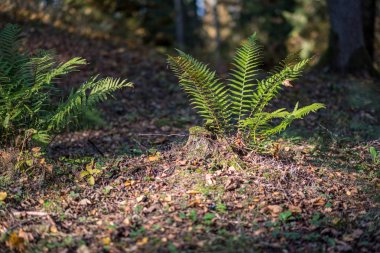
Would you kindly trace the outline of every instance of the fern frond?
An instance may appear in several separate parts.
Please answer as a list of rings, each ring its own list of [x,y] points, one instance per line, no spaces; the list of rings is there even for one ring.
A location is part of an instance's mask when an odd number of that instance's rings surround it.
[[[231,112],[233,115],[234,119],[238,124],[239,131],[241,128],[241,122],[244,117],[251,109],[251,103],[254,90],[255,82],[262,61],[261,46],[259,46],[256,38],[256,34],[254,34],[238,48],[232,63],[233,67],[231,71],[231,77],[228,85],[230,89],[231,105]]]
[[[261,47],[258,45],[255,34],[238,48],[233,61],[229,81],[226,87],[206,65],[198,61],[189,55],[179,51],[179,56],[175,57],[169,56],[168,61],[171,68],[179,79],[179,84],[189,96],[192,105],[206,122],[206,127],[211,125],[212,132],[218,134],[234,134],[245,139],[253,137],[253,141],[257,144],[257,138],[265,138],[282,131],[291,124],[294,120],[302,118],[308,114],[324,108],[323,104],[316,103],[302,108],[298,108],[298,102],[292,113],[283,108],[272,112],[264,111],[272,99],[276,97],[283,86],[289,86],[289,82],[299,77],[310,59],[298,60],[298,54],[289,56],[271,71],[266,79],[258,80],[259,67],[261,63]],[[280,123],[274,126],[274,121]]]
[[[298,109],[298,102],[292,112],[287,114],[284,118],[277,126],[266,129],[261,131],[260,134],[265,136],[269,136],[281,132],[287,128],[294,120],[301,119],[307,115],[313,112],[315,112],[321,109],[325,108],[325,105],[320,103],[314,103],[310,105]]]
[[[271,120],[278,118],[284,118],[288,116],[290,114],[285,109],[284,107],[273,112],[264,112],[255,114],[253,117],[247,118],[242,121],[242,127],[246,128],[248,129],[250,134],[253,138],[253,141],[256,142],[256,135],[258,135],[258,132],[262,129],[270,128],[270,124]]]
[[[229,110],[229,103],[228,90],[216,76],[216,73],[211,71],[206,65],[198,61],[191,56],[186,54],[182,51],[178,51],[180,56],[174,57],[169,56],[168,61],[171,68],[179,79],[180,85],[189,96],[191,103],[206,122],[219,133],[224,132],[228,125],[230,117]]]
[[[13,25],[7,25],[4,29],[0,30],[0,144],[8,144],[12,143],[12,138],[21,133],[33,130],[32,139],[39,142],[46,143],[54,130],[59,130],[70,123],[73,118],[86,110],[93,110],[94,105],[110,97],[112,92],[123,87],[132,86],[132,84],[120,79],[107,78],[99,80],[92,78],[80,87],[76,92],[72,92],[66,102],[56,105],[53,101],[52,94],[55,89],[54,85],[57,78],[67,74],[78,69],[78,67],[87,63],[84,59],[77,57],[65,62],[58,64],[55,55],[50,52],[42,51],[32,56],[28,51],[22,52],[20,48],[21,29],[17,26]]]
[[[281,90],[282,86],[286,80],[290,81],[294,80],[300,76],[303,70],[306,66],[309,63],[310,59],[306,59],[294,64],[290,64],[285,61],[280,65],[283,66],[281,70],[277,70],[274,72],[267,78],[263,80],[259,81],[256,89],[253,95],[252,104],[250,115],[251,116],[262,112],[263,110],[269,103],[273,98],[277,96],[278,92]]]
[[[16,58],[17,60],[18,50],[20,45],[21,31],[20,27],[16,25],[11,24],[7,24],[0,32],[0,55],[4,57],[11,65]]]
[[[97,76],[92,78],[91,78],[85,83],[76,91],[71,93],[68,98],[66,102],[61,104],[56,112],[49,119],[48,130],[57,130],[61,129],[71,122],[70,119],[84,112],[84,110],[92,108],[95,105],[109,98],[113,92],[124,87],[131,87],[134,85],[132,83],[125,80],[116,79],[112,78],[106,78],[97,80]]]

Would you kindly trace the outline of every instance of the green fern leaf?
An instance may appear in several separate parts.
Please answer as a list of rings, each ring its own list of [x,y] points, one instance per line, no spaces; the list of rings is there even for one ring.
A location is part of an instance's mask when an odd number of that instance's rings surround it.
[[[181,51],[178,51],[180,56],[174,57],[169,56],[168,61],[170,66],[179,79],[180,85],[189,96],[191,103],[203,119],[208,122],[210,128],[214,129],[219,133],[225,132],[229,124],[230,115],[229,112],[229,101],[228,90],[224,85],[216,76],[216,73],[209,70],[207,66]]]
[[[242,119],[250,112],[252,104],[252,98],[256,79],[259,72],[259,67],[261,64],[262,59],[261,52],[261,46],[259,46],[256,38],[256,34],[253,34],[241,47],[237,49],[232,65],[234,67],[231,71],[231,77],[229,80],[229,86],[231,94],[231,112],[233,115],[234,119],[238,124],[238,128],[241,130]]]

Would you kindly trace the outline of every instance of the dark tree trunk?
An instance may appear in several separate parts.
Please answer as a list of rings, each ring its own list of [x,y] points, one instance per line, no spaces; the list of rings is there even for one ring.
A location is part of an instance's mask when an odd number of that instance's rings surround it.
[[[374,73],[372,62],[366,47],[363,30],[363,26],[361,10],[361,0],[328,0],[328,8],[330,17],[331,31],[330,29],[329,47],[323,61],[329,68],[332,71],[344,73]]]
[[[361,3],[362,18],[363,26],[364,40],[367,51],[372,61],[374,60],[374,47],[375,29],[376,7],[376,0],[362,0]]]
[[[209,5],[210,3],[211,10],[213,17],[213,21],[215,29],[216,34],[215,37],[216,48],[215,49],[215,54],[216,68],[219,69],[220,69],[221,55],[221,30],[219,18],[218,7],[218,0],[209,0]]]
[[[184,24],[183,5],[182,0],[174,0],[175,9],[176,21],[176,38],[178,45],[178,46],[180,49],[184,49],[185,44],[184,31]]]

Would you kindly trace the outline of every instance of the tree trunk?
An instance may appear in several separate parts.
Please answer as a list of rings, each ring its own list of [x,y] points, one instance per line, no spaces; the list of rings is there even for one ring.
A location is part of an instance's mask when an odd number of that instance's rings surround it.
[[[210,5],[213,18],[213,23],[215,30],[215,42],[216,46],[215,51],[215,55],[216,67],[218,70],[221,66],[219,65],[221,60],[221,35],[218,8],[218,0],[209,0],[209,3]]]
[[[328,7],[330,18],[331,29],[330,30],[329,47],[323,60],[329,66],[329,70],[344,73],[374,73],[374,71],[370,57],[366,48],[363,31],[363,25],[361,11],[361,0],[328,0]]]
[[[182,0],[174,0],[175,7],[176,23],[176,38],[178,45],[178,46],[181,50],[184,49],[185,44],[184,33],[184,18],[182,4]]]
[[[372,61],[374,60],[374,47],[375,29],[376,7],[376,0],[362,0],[361,3],[362,18],[363,26],[364,40],[367,51]]]

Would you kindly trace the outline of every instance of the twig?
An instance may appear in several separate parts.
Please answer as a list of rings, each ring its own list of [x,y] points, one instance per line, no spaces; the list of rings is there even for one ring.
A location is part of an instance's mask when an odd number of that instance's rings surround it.
[[[49,216],[49,214],[45,212],[31,211],[15,211],[11,213],[15,216],[31,215],[29,216],[41,216],[39,217],[45,216]]]
[[[104,153],[90,140],[92,139],[89,139],[87,140],[90,145],[92,146],[95,151],[99,153],[102,157],[105,157]]]
[[[16,211],[12,212],[12,215],[18,217],[27,215],[31,216],[35,216],[35,217],[28,219],[24,220],[17,224],[8,228],[5,232],[5,234],[7,234],[14,229],[23,225],[26,223],[36,220],[39,218],[44,217],[46,217],[48,221],[52,226],[56,226],[55,222],[54,221],[49,214],[45,212],[33,211]]]
[[[58,135],[59,134],[55,134],[53,137],[53,139],[52,137],[46,148],[49,148],[50,146],[54,141]]]
[[[133,141],[137,143],[140,147],[141,148],[146,151],[147,150],[149,149],[143,145],[137,140],[134,138],[132,138]]]
[[[153,134],[145,133],[135,133],[135,135],[142,136],[177,136],[186,137],[190,135],[187,134],[155,134],[151,133]]]
[[[5,234],[7,234],[13,230],[27,223],[38,219],[38,217],[34,217],[26,220],[23,220],[23,221],[8,228],[6,230],[4,233]]]
[[[45,212],[33,211],[24,211],[18,212],[20,211],[16,211],[11,213],[15,216],[22,216],[26,215],[33,216],[42,217],[46,217],[50,224],[54,226],[56,225],[54,221],[49,214]]]

